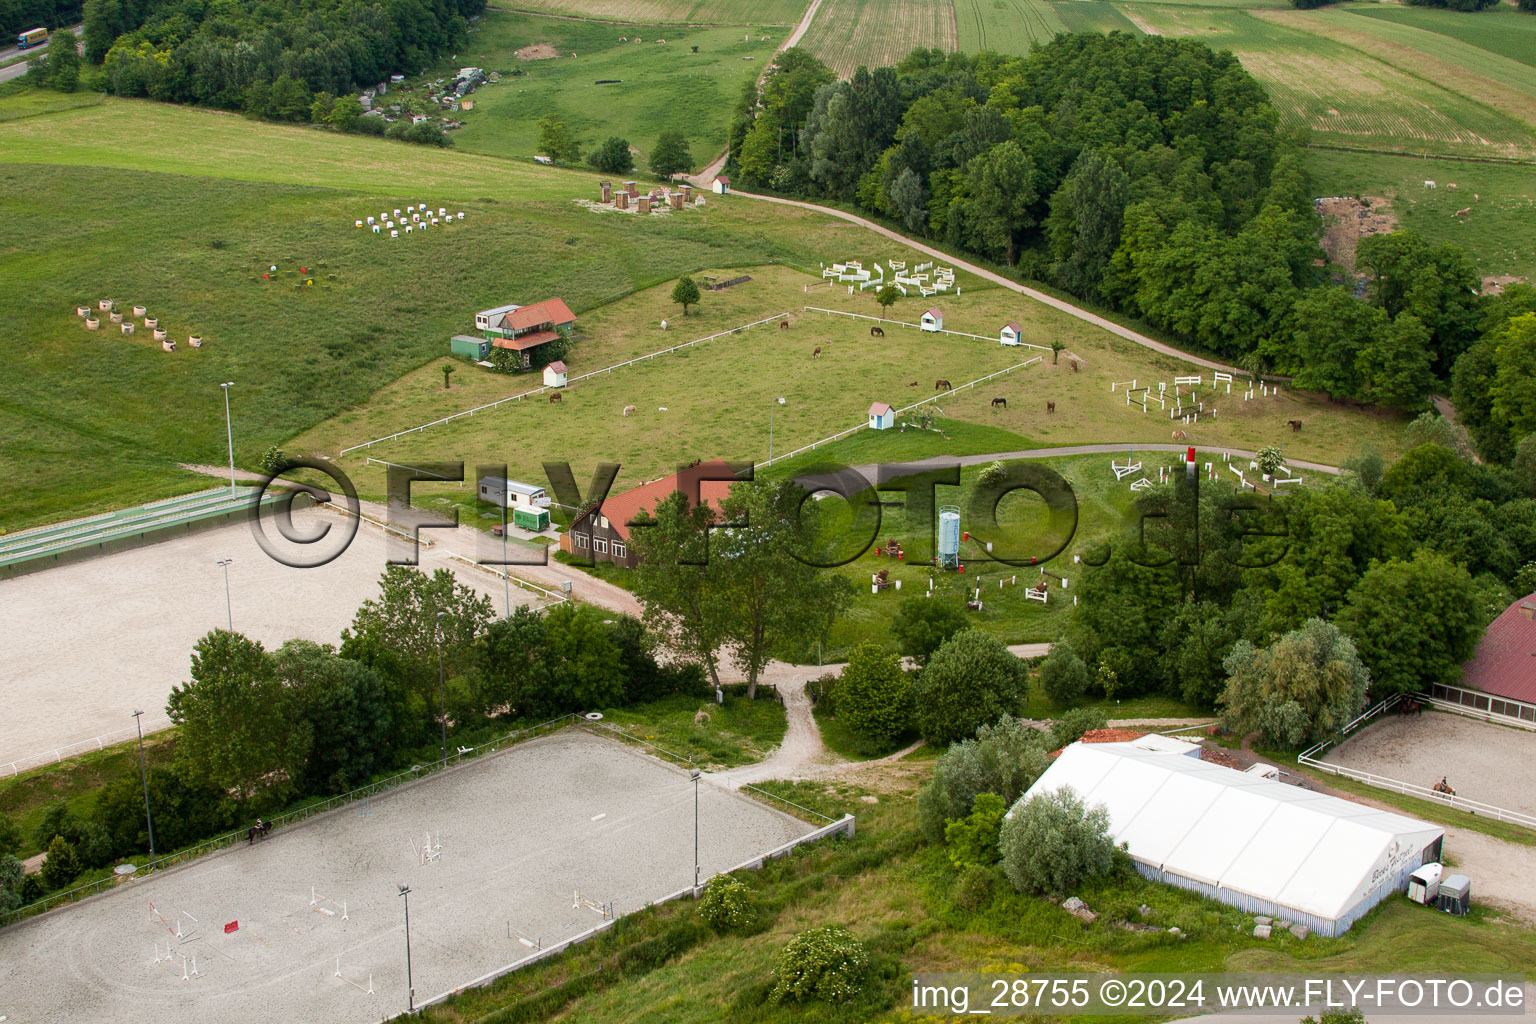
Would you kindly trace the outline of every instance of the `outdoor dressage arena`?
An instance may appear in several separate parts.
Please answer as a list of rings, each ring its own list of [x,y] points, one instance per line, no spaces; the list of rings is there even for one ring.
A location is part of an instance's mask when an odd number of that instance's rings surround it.
[[[1422,715],[1403,716],[1391,713],[1352,736],[1347,741],[1327,753],[1323,760],[1428,787],[1445,777],[1458,796],[1517,811],[1536,815],[1536,732],[1484,722],[1451,713],[1436,712],[1426,709]]]
[[[530,954],[517,933],[550,945],[602,923],[601,913],[572,907],[573,891],[622,915],[693,883],[694,786],[685,772],[623,743],[570,727],[375,798],[364,817],[356,804],[150,878],[120,885],[109,894],[0,930],[0,1017],[15,1022],[51,1021],[162,1024],[166,1021],[377,1021],[406,1010],[406,949],[399,883],[409,884],[411,959],[418,1004]],[[813,831],[814,827],[705,780],[700,786],[700,854],[704,879]],[[423,865],[419,852],[429,831],[439,855]]]
[[[169,534],[162,541],[0,581],[0,604],[7,610],[7,628],[0,632],[0,691],[7,697],[7,714],[0,721],[0,766],[107,733],[119,741],[133,736],[132,710],[143,708],[146,730],[162,719],[170,688],[186,680],[192,648],[202,634],[228,624],[271,649],[293,637],[335,644],[363,600],[377,596],[389,553],[383,531],[364,525],[345,554],[315,569],[294,569],[271,559],[257,545],[248,522],[198,532]],[[502,614],[505,588],[498,578],[455,562],[424,546],[421,552],[422,571],[449,567],[461,581],[490,597],[498,615]],[[299,529],[312,532],[322,521],[342,528],[339,515],[312,509],[294,513]],[[220,559],[230,558],[228,606]],[[511,588],[512,603],[525,603],[532,594]]]

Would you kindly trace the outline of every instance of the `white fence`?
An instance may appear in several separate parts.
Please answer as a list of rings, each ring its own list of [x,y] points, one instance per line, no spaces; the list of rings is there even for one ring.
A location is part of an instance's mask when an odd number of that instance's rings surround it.
[[[1432,788],[1325,761],[1320,758],[1339,741],[1326,740],[1302,752],[1298,757],[1299,763],[1327,773],[1347,777],[1366,784],[1441,804],[1452,809],[1536,829],[1536,816],[1488,804],[1465,797],[1437,791]],[[1357,728],[1393,708],[1405,698],[1401,695],[1394,695],[1350,722],[1340,732],[1340,742]],[[1466,710],[1420,693],[1414,699],[1435,706],[1462,712]],[[1484,714],[1474,712],[1473,717],[1488,718]]]
[[[94,751],[134,738],[137,734],[136,727],[126,727],[105,734],[68,744],[61,745],[37,754],[17,759],[0,765],[0,776],[16,776],[22,772]],[[168,717],[161,716],[156,718],[143,720],[144,732],[162,729],[172,724]]]
[[[921,330],[920,325],[886,318],[879,318],[853,312],[806,306],[804,310],[821,312],[825,314],[836,315],[868,320],[878,325],[902,326]],[[984,336],[944,329],[925,333],[939,333],[970,338],[1002,344],[999,336]],[[1051,352],[1050,347],[1019,341],[1016,346]]]
[[[587,373],[567,378],[570,384],[711,341],[771,322],[781,320],[791,314],[786,311],[691,341],[650,353]],[[463,417],[472,417],[475,413],[491,410],[510,402],[514,402],[550,391],[548,386],[536,388],[450,415],[406,430],[341,449],[338,456],[344,456],[350,452],[400,438],[409,434],[422,432],[429,427],[441,425]]]
[[[948,395],[972,387],[1040,361],[1043,357],[1037,356],[1023,362],[1016,364],[913,403],[894,412],[897,416]],[[868,427],[867,421],[784,454],[767,460],[759,465],[768,466],[803,453],[830,442],[843,438]]]

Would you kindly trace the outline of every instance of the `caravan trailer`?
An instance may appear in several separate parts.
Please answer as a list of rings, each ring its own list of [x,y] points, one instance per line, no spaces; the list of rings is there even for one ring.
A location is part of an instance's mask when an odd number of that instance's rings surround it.
[[[488,476],[478,480],[478,495],[481,500],[508,508],[548,509],[551,502],[544,487],[504,479],[500,477]]]

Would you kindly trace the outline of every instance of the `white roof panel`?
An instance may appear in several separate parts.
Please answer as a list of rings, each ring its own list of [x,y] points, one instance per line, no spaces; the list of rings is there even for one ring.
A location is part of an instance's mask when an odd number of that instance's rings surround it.
[[[1070,745],[1020,800],[1070,786],[1091,806],[1103,805],[1109,813],[1111,834],[1138,860],[1207,884],[1237,891],[1324,918],[1337,918],[1392,879],[1444,832],[1437,826],[1229,768],[1181,753],[1182,742],[1130,742]]]

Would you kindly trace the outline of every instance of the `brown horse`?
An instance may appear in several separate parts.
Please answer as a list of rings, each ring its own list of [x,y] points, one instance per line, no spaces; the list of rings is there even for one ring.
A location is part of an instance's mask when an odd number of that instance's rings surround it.
[[[549,394],[549,403],[554,404],[562,402],[562,394],[559,392],[553,392]]]
[[[1055,410],[1055,402],[1051,400],[1047,400],[1047,414],[1054,414]]]
[[[265,838],[270,832],[272,827],[271,823],[258,818],[255,824],[249,827],[247,833],[248,841],[248,845],[253,844],[259,838]]]
[[[1451,796],[1455,796],[1455,790],[1449,786],[1446,776],[1441,778],[1443,779],[1434,784],[1432,788],[1434,792]]]
[[[1007,401],[1005,397],[994,397],[991,401],[991,407],[995,409],[1000,406],[1003,408],[1007,409]]]
[[[816,346],[813,352],[813,359],[816,359],[820,358],[822,350],[820,346]]]
[[[779,323],[779,329],[784,330],[790,327],[789,321],[785,320]]]
[[[875,326],[870,328],[870,337],[879,337],[883,338],[885,335],[882,327]]]
[[[1079,364],[1077,359],[1072,359],[1071,362],[1072,371],[1075,373],[1079,372]]]
[[[1293,420],[1288,420],[1288,424],[1293,432],[1299,432],[1302,428],[1303,424],[1301,420]]]
[[[934,383],[935,390],[951,390],[953,385],[946,379],[939,379]]]

